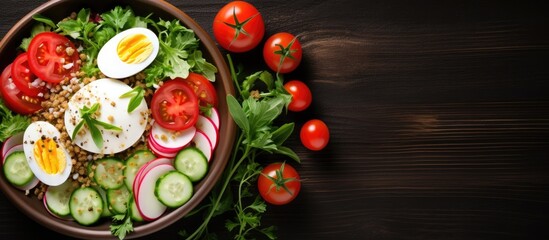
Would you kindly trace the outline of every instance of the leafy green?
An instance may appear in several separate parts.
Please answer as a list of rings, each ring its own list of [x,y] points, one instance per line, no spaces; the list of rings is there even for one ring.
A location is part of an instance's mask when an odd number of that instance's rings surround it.
[[[294,130],[294,123],[288,123],[278,126],[273,122],[282,114],[284,109],[291,100],[291,96],[283,88],[282,79],[278,75],[276,81],[268,71],[261,71],[254,73],[240,81],[232,63],[232,59],[227,55],[232,77],[240,95],[238,98],[229,94],[226,98],[230,114],[240,130],[236,143],[233,149],[231,157],[219,183],[213,189],[210,196],[194,214],[201,211],[205,214],[201,225],[193,232],[181,231],[180,234],[188,239],[212,239],[214,235],[208,231],[208,225],[212,218],[228,212],[234,211],[232,218],[225,220],[225,228],[234,235],[234,239],[245,239],[254,238],[254,234],[260,234],[270,239],[276,239],[274,226],[266,227],[261,227],[261,219],[267,208],[266,203],[257,194],[255,184],[262,169],[261,165],[257,162],[258,157],[265,153],[286,155],[297,162],[301,161],[293,150],[283,145]],[[267,91],[256,94],[251,93],[254,89],[254,83],[259,80],[267,86]]]
[[[13,135],[17,133],[22,132],[30,125],[30,118],[18,114],[14,114],[4,103],[5,102],[0,98],[0,142],[4,142],[8,138]]]
[[[144,99],[145,90],[141,87],[138,86],[128,92],[127,92],[120,96],[120,98],[126,98],[131,97],[130,101],[128,105],[127,112],[130,113],[134,111],[141,103]]]
[[[131,220],[131,209],[129,206],[125,214],[118,214],[113,216],[112,218],[112,222],[110,226],[110,230],[113,235],[118,237],[121,240],[125,238],[127,234],[133,231],[134,231],[133,224]]]
[[[51,31],[52,28],[55,28],[55,24],[51,20],[46,18],[39,14],[33,16],[33,19],[39,22],[35,24],[32,28],[30,37],[26,38],[23,39],[21,44],[20,47],[23,51],[27,51],[29,45],[33,37],[40,33],[44,32]]]
[[[100,109],[100,103],[94,103],[91,107],[85,106],[80,110],[80,115],[82,119],[76,126],[72,134],[71,138],[74,139],[78,133],[82,128],[85,124],[87,126],[94,142],[98,148],[102,148],[103,144],[103,138],[101,132],[98,127],[99,126],[107,130],[119,132],[123,130],[119,127],[100,121],[94,118],[95,113]]]
[[[161,19],[157,22],[150,21],[151,25],[157,30],[158,34],[160,50],[157,57],[153,63],[145,70],[147,86],[151,86],[166,78],[173,79],[179,77],[186,78],[191,71],[203,74],[209,81],[215,81],[215,75],[217,68],[212,64],[207,62],[202,56],[202,52],[198,50],[199,42],[193,31],[182,26],[178,20],[166,21]]]

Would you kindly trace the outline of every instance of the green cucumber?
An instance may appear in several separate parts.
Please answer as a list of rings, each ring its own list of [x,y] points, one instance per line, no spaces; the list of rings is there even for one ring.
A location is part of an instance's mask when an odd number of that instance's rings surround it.
[[[155,195],[159,201],[168,207],[175,208],[181,206],[187,202],[192,196],[194,191],[192,182],[186,175],[178,171],[174,170],[166,173],[161,176],[156,182]]]
[[[188,147],[178,152],[175,158],[174,163],[174,167],[179,171],[186,175],[192,182],[196,182],[202,179],[206,174],[208,170],[208,162],[206,156],[198,148],[194,147]]]
[[[15,151],[6,157],[3,168],[6,179],[12,184],[16,186],[21,187],[26,185],[30,183],[33,179],[34,175],[27,162],[25,155],[23,151]]]
[[[94,179],[97,184],[101,187],[106,190],[111,189],[118,189],[124,185],[124,177],[123,173],[125,166],[123,162],[116,158],[111,157],[105,158],[98,160],[93,164],[96,166],[94,172]]]
[[[126,161],[125,163],[126,167],[124,170],[124,175],[126,187],[132,192],[133,192],[133,182],[136,176],[136,175],[140,168],[142,166],[146,163],[155,159],[156,159],[156,157],[153,153],[148,150],[140,150],[131,155]]]
[[[102,198],[98,191],[93,188],[89,187],[85,187],[83,188],[79,188],[74,191],[71,196],[69,203],[70,212],[75,221],[82,225],[87,226],[91,225],[97,222],[100,218],[102,214],[104,206]]]

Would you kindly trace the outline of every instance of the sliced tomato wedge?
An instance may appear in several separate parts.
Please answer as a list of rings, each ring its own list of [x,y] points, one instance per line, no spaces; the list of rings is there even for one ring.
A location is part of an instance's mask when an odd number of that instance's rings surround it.
[[[193,89],[199,100],[199,104],[204,107],[209,106],[217,107],[218,101],[216,90],[212,83],[205,77],[203,75],[195,73],[190,73],[187,79],[177,78],[173,80],[182,80],[186,83]]]
[[[80,69],[79,58],[79,54],[73,43],[67,38],[54,32],[43,32],[35,36],[31,41],[28,48],[28,63],[31,70],[37,77],[47,82],[54,83],[58,83],[65,79],[69,79],[71,73],[75,73]]]
[[[161,127],[176,131],[180,131],[195,125],[198,119],[199,111],[198,98],[194,92],[185,82],[171,80],[164,83],[161,87],[157,89],[153,96],[151,103],[151,109],[153,118]]]
[[[3,98],[7,107],[11,110],[20,114],[25,114],[23,115],[31,114],[38,111],[42,108],[41,105],[42,99],[35,97],[31,97],[21,92],[13,82],[11,75],[12,64],[9,64],[3,71],[0,77],[0,83],[2,87],[0,87],[0,91]]]
[[[11,75],[13,82],[17,87],[20,91],[29,96],[33,97],[37,97],[40,93],[44,93],[47,88],[32,84],[36,80],[36,76],[33,74],[28,65],[28,57],[27,53],[23,53],[18,56],[14,61],[11,68]]]

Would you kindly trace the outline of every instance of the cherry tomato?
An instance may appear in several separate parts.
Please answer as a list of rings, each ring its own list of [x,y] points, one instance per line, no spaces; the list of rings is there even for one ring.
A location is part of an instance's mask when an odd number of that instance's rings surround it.
[[[265,167],[258,178],[258,189],[261,196],[267,202],[276,205],[283,205],[288,203],[295,199],[299,193],[301,186],[300,177],[297,171],[290,165],[286,163],[272,163]]]
[[[178,78],[175,79],[181,80],[188,84],[194,91],[198,98],[200,106],[206,106],[211,105],[209,106],[217,107],[218,101],[216,90],[212,83],[205,77],[203,75],[195,73],[190,73],[186,79]]]
[[[309,107],[312,101],[312,95],[310,90],[307,85],[302,82],[298,80],[292,80],[284,84],[284,88],[292,95],[292,100],[288,106],[288,110],[296,112],[302,111]]]
[[[322,121],[317,119],[312,119],[314,120],[310,120],[303,125],[300,132],[300,138],[303,145],[307,148],[314,151],[322,150],[328,143],[330,137],[329,130],[326,124]]]
[[[241,1],[232,1],[220,9],[214,19],[213,28],[214,36],[220,46],[229,51],[234,52],[246,52],[256,47],[260,42],[264,36],[265,28],[263,18],[257,9],[249,3]]]
[[[28,63],[29,67],[34,74],[41,79],[47,82],[54,83],[58,83],[65,79],[71,78],[70,74],[78,71],[80,67],[79,61],[79,54],[73,43],[67,38],[54,32],[44,32],[36,35],[31,41],[28,48]]]
[[[194,91],[184,82],[171,80],[164,83],[161,87],[157,89],[153,96],[151,103],[151,111],[154,119],[161,127],[172,130],[177,131],[183,130],[195,125],[198,118],[199,112],[198,99]]]
[[[6,106],[11,110],[20,114],[31,114],[41,109],[41,98],[31,97],[21,92],[16,86],[13,82],[11,78],[11,74],[12,64],[9,64],[3,71],[0,77],[0,83],[1,85],[0,90],[2,97],[5,101]]]
[[[263,51],[263,56],[265,61],[269,68],[276,72],[283,73],[288,73],[296,69],[299,65],[301,61],[302,57],[302,48],[300,43],[298,39],[293,35],[289,33],[284,32],[280,33],[277,33],[270,37],[265,43]]]
[[[23,53],[18,56],[14,61],[12,65],[11,73],[12,79],[14,83],[20,91],[29,96],[33,97],[37,97],[40,93],[44,93],[46,91],[45,87],[35,86],[32,85],[33,81],[35,81],[36,77],[28,67],[28,57],[27,53]]]

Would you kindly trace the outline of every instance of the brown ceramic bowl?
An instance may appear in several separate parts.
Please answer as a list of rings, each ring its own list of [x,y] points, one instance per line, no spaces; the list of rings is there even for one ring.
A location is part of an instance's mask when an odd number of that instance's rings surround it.
[[[0,69],[4,69],[16,56],[16,49],[23,38],[29,35],[33,22],[32,16],[39,13],[58,21],[67,16],[71,13],[85,7],[97,12],[103,12],[118,5],[125,6],[129,5],[139,16],[145,16],[152,13],[155,18],[161,17],[166,20],[171,19],[179,19],[184,25],[193,30],[200,40],[204,56],[218,68],[217,80],[215,84],[219,99],[219,112],[221,119],[220,137],[218,146],[213,156],[208,174],[195,188],[195,193],[190,201],[180,208],[168,210],[161,218],[155,221],[135,224],[135,230],[127,238],[134,238],[147,235],[160,230],[179,220],[200,203],[210,191],[221,175],[226,165],[234,142],[236,126],[229,115],[225,96],[229,94],[234,94],[234,90],[228,69],[224,59],[212,39],[198,24],[181,10],[166,2],[158,0],[120,0],[116,1],[108,0],[53,0],[45,3],[34,10],[21,19],[4,37],[0,43]],[[109,231],[110,221],[105,220],[98,225],[87,227],[82,226],[72,221],[59,220],[47,213],[42,202],[33,197],[24,196],[24,192],[11,186],[1,172],[0,187],[6,197],[26,215],[48,228],[73,237],[91,239],[101,239],[114,238]]]

